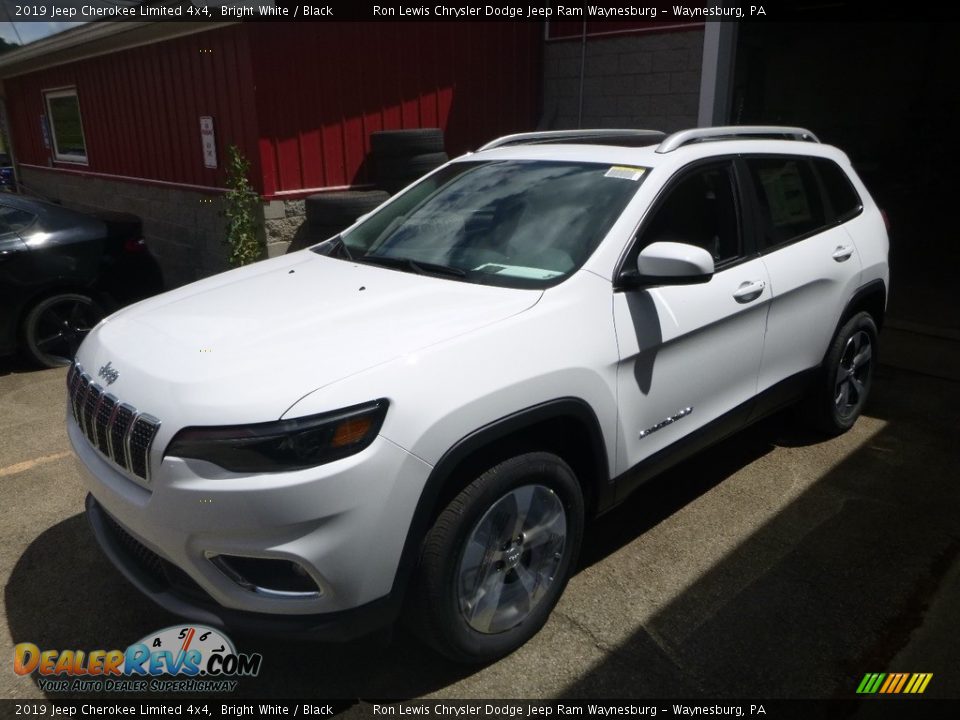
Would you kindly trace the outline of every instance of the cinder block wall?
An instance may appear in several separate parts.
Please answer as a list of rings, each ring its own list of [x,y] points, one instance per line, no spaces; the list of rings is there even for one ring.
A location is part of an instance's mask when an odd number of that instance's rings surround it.
[[[160,263],[167,289],[191,282],[227,269],[227,247],[221,242],[226,235],[221,196],[187,189],[54,172],[21,167],[20,177],[25,188],[43,197],[58,201],[65,207],[87,212],[105,210],[130,213],[139,216],[143,222],[143,231],[150,250]]]
[[[305,204],[303,200],[293,200],[281,201],[276,200],[263,203],[267,256],[274,257],[284,254],[295,234],[305,220]]]
[[[699,97],[704,30],[700,27],[692,30],[626,35],[611,37],[588,37],[585,56],[582,128],[644,128],[671,131],[696,126]],[[581,58],[581,40],[572,39],[546,42],[544,62],[544,113],[541,121],[542,129],[577,129]]]

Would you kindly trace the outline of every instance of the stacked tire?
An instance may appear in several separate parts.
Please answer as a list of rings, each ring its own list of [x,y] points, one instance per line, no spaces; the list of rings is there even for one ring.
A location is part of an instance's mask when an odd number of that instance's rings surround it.
[[[305,199],[306,220],[296,232],[286,252],[294,252],[329,239],[351,225],[361,216],[371,211],[387,200],[390,196],[448,161],[448,156],[444,151],[444,134],[440,128],[416,128],[418,129],[379,131],[371,134],[371,144],[377,190],[332,192],[315,194]]]
[[[299,228],[286,252],[288,253],[300,250],[323,241],[332,237],[351,225],[361,216],[373,210],[389,198],[389,193],[379,190],[370,191],[348,191],[320,193],[305,198],[306,221]]]
[[[448,157],[444,150],[444,140],[443,131],[438,128],[419,128],[407,130],[378,131],[371,134],[371,145],[378,186],[391,193],[396,192],[448,161]]]

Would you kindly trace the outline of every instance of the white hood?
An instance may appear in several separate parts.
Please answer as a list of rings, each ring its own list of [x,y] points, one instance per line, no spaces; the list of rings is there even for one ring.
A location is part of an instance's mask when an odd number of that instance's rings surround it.
[[[111,316],[88,336],[78,354],[78,361],[96,381],[99,368],[109,362],[120,375],[107,391],[143,411],[175,424],[182,418],[190,424],[248,423],[276,419],[305,394],[353,374],[520,313],[536,304],[542,292],[500,288],[402,272],[300,252],[210,278],[136,304]]]

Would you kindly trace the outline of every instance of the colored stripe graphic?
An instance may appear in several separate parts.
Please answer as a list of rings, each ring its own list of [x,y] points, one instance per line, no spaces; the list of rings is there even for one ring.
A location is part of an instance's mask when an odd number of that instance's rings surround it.
[[[896,693],[900,693],[908,678],[908,673],[900,673],[900,679],[895,688],[892,689],[892,692]]]
[[[932,678],[932,673],[866,673],[855,691],[859,694],[923,694]]]
[[[889,692],[891,685],[896,683],[899,679],[899,675],[895,673],[888,675],[886,680],[881,687],[879,691],[880,693],[885,694]]]

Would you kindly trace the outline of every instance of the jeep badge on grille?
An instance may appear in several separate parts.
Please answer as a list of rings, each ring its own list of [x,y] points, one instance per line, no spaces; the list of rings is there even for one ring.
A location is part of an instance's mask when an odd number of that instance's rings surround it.
[[[119,372],[112,367],[112,362],[109,362],[103,366],[101,366],[98,372],[99,377],[103,378],[108,386],[117,380],[119,376]]]

